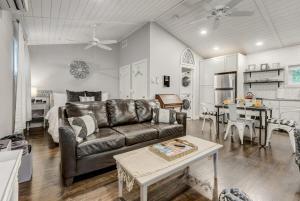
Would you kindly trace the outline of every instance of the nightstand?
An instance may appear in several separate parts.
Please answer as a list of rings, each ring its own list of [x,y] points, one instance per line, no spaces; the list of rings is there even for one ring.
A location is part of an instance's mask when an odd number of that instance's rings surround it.
[[[28,122],[27,129],[28,130],[32,127],[41,127],[45,128],[45,116],[48,109],[48,104],[43,102],[39,103],[32,103],[32,120]]]

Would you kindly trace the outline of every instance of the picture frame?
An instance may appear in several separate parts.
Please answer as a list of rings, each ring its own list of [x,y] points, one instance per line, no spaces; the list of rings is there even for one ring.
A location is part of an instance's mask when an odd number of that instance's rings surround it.
[[[280,67],[280,63],[273,63],[272,65],[272,69],[279,69]]]
[[[255,64],[252,64],[248,65],[248,66],[246,70],[249,71],[255,71],[257,69],[257,65]]]
[[[287,67],[286,76],[286,86],[289,87],[300,87],[300,64],[296,64],[298,65],[290,65]]]
[[[260,65],[260,70],[268,70],[269,69],[269,65],[266,63]]]

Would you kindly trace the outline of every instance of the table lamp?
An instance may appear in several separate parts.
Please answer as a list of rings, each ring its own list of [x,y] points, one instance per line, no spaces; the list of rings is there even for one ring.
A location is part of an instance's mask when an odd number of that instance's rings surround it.
[[[37,96],[37,93],[38,91],[36,87],[32,87],[31,90],[32,103],[36,102],[35,101],[35,97]]]

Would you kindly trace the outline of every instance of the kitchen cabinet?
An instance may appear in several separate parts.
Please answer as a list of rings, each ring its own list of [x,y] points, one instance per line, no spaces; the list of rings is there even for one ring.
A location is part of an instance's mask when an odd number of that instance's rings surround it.
[[[215,73],[219,73],[224,71],[224,61],[225,63],[224,57],[216,57],[218,58],[214,58],[202,61],[201,65],[200,76],[200,85],[208,85],[212,86],[214,82],[214,75]]]
[[[237,82],[237,91],[238,97],[243,95],[244,93],[243,74],[245,67],[245,56],[241,54],[233,54],[229,55],[226,55],[208,59],[200,61],[200,70],[199,74],[200,82],[199,80],[200,86],[200,102],[209,103],[214,104],[214,74],[224,72],[237,71],[237,77],[238,75]]]
[[[225,61],[224,71],[236,71],[238,66],[238,55],[236,54],[232,55],[228,55],[224,57]]]

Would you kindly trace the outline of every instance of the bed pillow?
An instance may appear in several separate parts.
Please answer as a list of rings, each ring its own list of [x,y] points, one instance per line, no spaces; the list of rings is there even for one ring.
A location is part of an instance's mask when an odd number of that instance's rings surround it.
[[[153,121],[155,124],[162,123],[177,124],[176,117],[176,111],[172,109],[168,109],[154,108],[153,111]]]
[[[93,101],[102,101],[102,92],[100,91],[93,92],[87,91],[85,91],[86,96],[89,97],[94,97],[95,100]]]
[[[90,97],[86,96],[79,96],[80,100],[80,102],[90,102],[95,101],[95,97],[93,96]]]
[[[80,100],[80,96],[85,96],[85,92],[83,91],[78,91],[78,92],[66,90],[67,96],[67,102],[79,102]]]
[[[76,138],[77,142],[82,142],[88,136],[98,131],[97,121],[93,112],[90,112],[86,115],[78,117],[74,117],[68,118],[68,120],[75,133]]]

